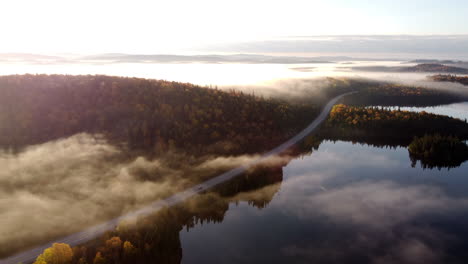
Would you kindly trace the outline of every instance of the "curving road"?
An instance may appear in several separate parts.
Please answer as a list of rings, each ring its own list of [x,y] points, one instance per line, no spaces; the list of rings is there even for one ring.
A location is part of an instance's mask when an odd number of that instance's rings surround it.
[[[340,99],[345,96],[357,92],[350,92],[338,96],[329,101],[315,120],[307,127],[299,133],[287,141],[258,158],[248,163],[219,175],[213,178],[167,198],[150,204],[140,209],[119,217],[115,218],[104,223],[56,240],[1,260],[0,264],[7,264],[28,263],[32,262],[47,248],[51,247],[52,243],[66,243],[73,247],[93,239],[108,231],[112,230],[122,221],[131,220],[137,217],[146,216],[156,212],[162,208],[169,207],[182,202],[191,197],[197,194],[229,180],[245,172],[250,167],[260,163],[270,157],[280,153],[295,144],[316,129],[328,116],[331,109],[336,103]]]

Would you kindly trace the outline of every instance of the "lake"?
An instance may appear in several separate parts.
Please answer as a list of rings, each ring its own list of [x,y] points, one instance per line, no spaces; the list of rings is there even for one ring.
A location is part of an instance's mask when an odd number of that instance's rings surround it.
[[[398,109],[406,111],[418,112],[425,111],[429,113],[439,114],[440,115],[444,115],[464,120],[468,118],[468,102],[462,102],[460,103],[455,103],[447,105],[436,106],[424,107],[388,107],[392,110],[396,110]]]
[[[243,201],[226,197],[229,206],[221,221],[199,223],[189,229],[180,231],[182,263],[394,263],[466,263],[468,253],[465,249],[468,242],[468,163],[463,163],[460,167],[448,169],[424,169],[418,164],[413,168],[406,148],[381,148],[339,141],[335,143],[326,140],[314,153],[294,159],[282,168],[282,181],[237,195],[248,198]],[[443,113],[460,118],[467,118],[466,103],[423,109],[428,112]],[[262,196],[267,191],[272,198],[264,207],[255,205],[248,197]]]
[[[214,189],[173,207],[164,209],[147,219],[139,220],[136,231],[127,232],[126,224],[96,240],[102,242],[117,235],[124,240],[141,241],[136,245],[139,250],[146,250],[144,264],[149,261],[165,263],[385,263],[466,263],[468,256],[466,249],[468,233],[468,162],[451,168],[429,169],[412,163],[407,149],[402,147],[379,147],[340,141],[323,141],[317,149],[305,148],[302,143],[292,149],[287,156],[272,165],[254,169]],[[58,199],[43,201],[31,194],[16,192],[4,199],[20,200],[22,206],[5,213],[4,226],[13,225],[16,229],[3,229],[12,238],[30,237],[39,240],[44,233],[74,228],[71,232],[78,232],[91,221],[95,221],[150,201],[158,191],[168,189],[174,182],[153,183],[133,176],[130,172],[148,173],[157,168],[168,173],[172,171],[157,160],[151,161],[141,158],[116,166],[113,162],[116,150],[97,139],[82,135],[30,148],[14,159],[9,153],[2,153],[5,171],[4,180],[8,178],[8,169],[23,177],[7,184],[20,185],[26,183],[28,171],[31,175],[48,168],[42,177],[57,177],[56,186],[66,188],[71,185],[84,187],[71,188],[75,192],[68,194],[55,193],[68,198],[63,203]],[[447,115],[463,119],[468,117],[467,102],[442,106],[422,108],[401,108],[412,111],[424,111]],[[17,223],[14,212],[20,210],[25,220]],[[64,210],[68,214],[61,218],[53,219],[39,216],[61,215]],[[63,172],[64,164],[81,169]],[[92,204],[104,200],[106,210]],[[18,240],[5,238],[3,247]],[[228,157],[215,162],[235,160],[236,157]],[[104,199],[89,194],[105,194]],[[54,194],[56,187],[52,186],[48,190]],[[237,157],[244,161],[252,157]],[[87,245],[91,249],[94,242]]]
[[[250,206],[247,202],[231,203],[222,222],[198,224],[188,231],[181,231],[180,236],[183,253],[183,263],[309,263],[317,261],[324,263],[342,263],[352,260],[358,263],[380,261],[393,261],[404,263],[425,259],[433,261],[446,257],[467,257],[462,250],[467,243],[468,227],[468,199],[466,191],[468,184],[468,163],[454,169],[433,170],[411,167],[407,149],[401,148],[389,149],[366,146],[343,142],[325,142],[311,155],[291,161],[283,170],[283,180],[273,198],[264,209]],[[264,192],[268,186],[256,191]]]

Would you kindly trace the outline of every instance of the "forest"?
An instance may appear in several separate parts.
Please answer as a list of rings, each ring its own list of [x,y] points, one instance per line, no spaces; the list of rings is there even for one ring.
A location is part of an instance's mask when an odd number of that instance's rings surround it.
[[[448,82],[459,83],[464,85],[468,85],[468,76],[447,75],[446,75],[433,75],[435,76],[430,76],[429,79],[440,82]]]
[[[222,222],[231,202],[245,201],[258,208],[263,208],[268,204],[279,189],[283,178],[282,165],[271,167],[258,167],[242,176],[225,183],[218,187],[212,192],[202,194],[184,203],[171,208],[166,208],[148,217],[137,219],[135,223],[122,223],[114,230],[107,233],[101,237],[79,246],[73,247],[63,243],[56,243],[42,253],[33,264],[73,264],[148,263],[180,263],[182,258],[182,251],[179,233],[182,229],[188,230],[199,223]],[[259,190],[267,186],[260,197],[255,191],[255,195],[249,196],[250,191]],[[240,196],[236,194],[244,193]]]
[[[329,78],[330,86],[311,90],[312,96],[304,95],[302,100],[281,100],[273,97],[267,98],[234,90],[226,91],[215,88],[202,87],[190,84],[157,80],[92,75],[82,76],[56,75],[13,75],[0,77],[0,146],[17,148],[70,136],[82,132],[104,135],[109,140],[132,149],[140,149],[157,154],[176,148],[193,153],[220,153],[231,154],[264,151],[283,142],[308,124],[319,112],[321,107],[328,99],[345,92],[354,90],[360,93],[344,98],[344,103],[352,105],[434,105],[461,101],[467,99],[461,95],[448,92],[361,80],[341,80]]]
[[[103,135],[110,140],[133,149],[139,148],[156,153],[161,153],[173,148],[182,148],[193,153],[237,153],[254,152],[281,143],[303,127],[319,113],[322,104],[332,97],[350,89],[337,86],[326,90],[324,100],[306,103],[292,103],[272,98],[267,99],[237,91],[222,91],[218,89],[197,86],[192,84],[134,78],[98,76],[32,75],[0,76],[0,146],[18,147],[45,142],[83,132]]]
[[[356,142],[381,147],[408,147],[409,155],[413,168],[419,160],[422,168],[453,168],[459,166],[468,159],[467,145],[463,141],[468,140],[468,121],[424,112],[415,112],[387,109],[383,107],[357,107],[340,104],[334,106],[327,121],[317,134],[321,140],[330,140],[335,141],[340,140]]]
[[[94,240],[73,248],[66,244],[55,244],[50,248],[45,250],[36,260],[34,264],[56,263],[61,264],[73,264],[148,263],[149,261],[159,263],[180,263],[182,259],[182,251],[179,233],[184,229],[190,229],[199,223],[210,222],[222,222],[231,202],[245,201],[258,208],[263,208],[272,200],[273,196],[280,188],[283,177],[283,167],[292,159],[302,155],[308,155],[319,147],[323,140],[337,140],[334,136],[328,134],[330,127],[337,129],[352,129],[359,126],[364,131],[372,127],[384,123],[372,123],[377,120],[382,120],[386,123],[391,124],[405,119],[431,121],[435,124],[440,124],[460,126],[460,131],[466,131],[465,122],[451,118],[424,113],[407,113],[401,114],[397,111],[370,109],[337,105],[323,129],[316,134],[308,136],[300,143],[285,154],[284,163],[273,166],[258,166],[240,177],[235,178],[215,188],[212,192],[204,193],[189,201],[169,209],[164,209],[148,217],[137,219],[135,223],[121,223],[117,228]],[[456,167],[455,160],[460,163],[468,159],[468,146],[455,136],[443,136],[439,134],[427,135],[419,137],[414,137],[408,147],[413,167],[419,160],[424,168]],[[448,154],[455,159],[437,161],[437,157]],[[371,133],[363,133],[362,143],[369,143],[364,135],[371,136]],[[390,130],[395,134],[406,134],[405,131]]]
[[[468,96],[458,93],[445,90],[424,88],[422,87],[412,86],[390,83],[375,83],[374,85],[362,86],[358,89],[359,93],[347,97],[343,100],[344,104],[359,106],[419,106],[417,107],[431,106],[454,103],[461,102],[468,100]]]
[[[423,136],[426,134],[439,134],[445,136],[455,136],[465,140],[468,139],[468,124],[466,120],[455,119],[451,117],[424,112],[414,112],[398,110],[390,110],[383,107],[361,107],[338,104],[333,107],[327,121],[319,132],[322,138],[334,140],[341,140],[361,142],[378,146],[401,146],[405,147],[409,145],[415,136]]]
[[[415,137],[408,148],[413,168],[419,159],[423,168],[432,168],[436,167],[440,169],[444,167],[453,168],[459,166],[468,159],[468,145],[455,136],[442,136],[438,133],[433,135],[425,135],[422,137]]]
[[[156,153],[173,148],[183,148],[185,153],[212,154],[216,153],[229,154],[265,151],[283,141],[312,121],[322,105],[317,101],[310,103],[285,101],[246,94],[236,91],[223,91],[213,88],[171,82],[129,78],[98,76],[25,75],[0,77],[3,109],[11,115],[2,115],[3,120],[10,122],[12,128],[1,127],[10,136],[16,135],[14,143],[19,145],[45,141],[80,132],[99,133],[132,149],[149,149]],[[324,140],[344,140],[379,146],[401,146],[408,147],[413,166],[418,160],[427,168],[456,166],[448,163],[433,164],[432,158],[446,152],[458,153],[468,136],[468,125],[466,121],[424,112],[419,113],[388,109],[382,106],[372,106],[372,100],[380,99],[388,104],[407,97],[409,102],[419,101],[429,104],[461,99],[456,95],[414,87],[370,83],[358,86],[356,81],[353,85],[332,87],[326,94],[326,98],[350,90],[358,90],[366,96],[342,100],[353,101],[355,105],[339,104],[333,107],[328,119],[319,130],[286,153],[284,163],[271,167],[260,167],[217,187],[215,191],[201,195],[191,202],[177,206],[174,210],[163,210],[151,217],[137,220],[137,224],[131,227],[123,225],[97,239],[76,247],[58,243],[43,252],[36,260],[37,264],[53,263],[68,264],[146,263],[150,260],[160,263],[179,263],[182,256],[179,233],[182,228],[189,228],[198,222],[222,220],[230,202],[245,201],[259,208],[265,207],[272,198],[282,180],[282,167],[291,159],[300,155],[306,155],[317,149]],[[260,196],[249,197],[248,191],[261,189],[266,186],[275,186]],[[3,144],[13,143],[7,141],[3,133]],[[364,102],[370,106],[356,106]]]
[[[415,66],[403,68],[405,72],[438,72],[451,73],[468,74],[468,69],[460,67],[446,65],[438,63],[422,63],[424,64],[419,64]]]

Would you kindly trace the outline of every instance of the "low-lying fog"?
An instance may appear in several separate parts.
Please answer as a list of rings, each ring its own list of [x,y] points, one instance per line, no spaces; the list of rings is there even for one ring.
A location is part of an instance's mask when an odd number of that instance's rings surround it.
[[[175,63],[162,64],[158,63],[128,63],[124,62],[114,63],[105,62],[85,63],[33,63],[21,61],[11,62],[0,62],[0,73],[4,75],[14,74],[37,73],[54,74],[52,73],[77,75],[84,74],[99,74],[169,80],[183,82],[188,82],[204,86],[216,86],[221,89],[234,89],[267,97],[292,98],[297,97],[301,98],[305,94],[309,93],[310,89],[321,88],[329,84],[325,77],[332,77],[363,78],[372,80],[385,81],[407,85],[446,89],[464,93],[468,90],[463,85],[455,83],[444,83],[431,81],[426,77],[436,73],[403,73],[390,70],[386,72],[372,71],[365,71],[358,68],[379,67],[384,66],[389,68],[405,66],[409,67],[417,64],[400,61],[364,61],[352,60],[350,61],[292,64],[248,63]]]
[[[226,63],[169,63],[165,64],[159,63],[129,63],[125,62],[113,63],[92,62],[84,63],[39,63],[17,62],[0,62],[0,72],[2,75],[31,73],[60,74],[71,74],[75,75],[86,74],[102,74],[107,75],[137,77],[195,83],[201,85],[216,85],[220,86],[231,85],[238,85],[257,84],[282,79],[294,78],[295,79],[328,76],[366,76],[365,72],[352,72],[351,66],[355,67],[359,65],[363,66],[386,65],[398,66],[401,62],[353,62],[353,65],[332,62],[297,64],[282,64]]]
[[[117,149],[98,138],[87,135],[77,135],[73,137],[30,147],[20,153],[14,154],[0,150],[0,224],[0,255],[6,254],[17,248],[36,240],[43,240],[45,236],[52,236],[79,230],[83,227],[109,218],[170,193],[185,183],[180,171],[169,167],[159,160],[148,160],[142,157],[123,162],[114,163],[121,153]],[[141,63],[35,63],[20,61],[0,61],[0,71],[2,75],[31,73],[60,74],[99,74],[151,78],[195,83],[201,85],[215,85],[222,89],[241,89],[247,92],[269,96],[295,95],[300,96],[316,87],[322,87],[329,84],[324,77],[345,77],[364,78],[444,89],[467,90],[462,85],[451,83],[434,83],[425,78],[431,73],[362,72],[351,69],[360,66],[384,66],[391,67],[416,65],[397,61],[355,61],[350,61],[291,64],[252,63],[185,63],[181,64]],[[136,175],[155,173],[162,176],[156,181],[144,179]],[[239,164],[230,159],[226,159],[230,166]],[[213,160],[219,162],[219,157]]]
[[[163,157],[151,158],[135,155],[131,155],[109,144],[100,135],[78,134],[75,136],[28,147],[18,153],[0,149],[0,258],[23,247],[46,242],[50,239],[69,234],[140,208],[148,203],[181,191],[208,176],[217,175],[220,170],[226,170],[245,164],[259,156],[254,155],[191,157],[181,153],[169,153]],[[274,157],[264,161],[271,165],[284,164],[284,158]]]
[[[159,60],[103,60],[102,57],[97,57],[101,60],[52,60],[48,57],[39,59],[21,60],[4,59],[0,56],[0,75],[21,74],[70,74],[74,75],[87,74],[98,74],[170,80],[171,81],[188,82],[204,86],[215,86],[228,89],[241,89],[251,93],[267,95],[280,95],[286,93],[304,92],[300,87],[305,86],[305,91],[318,85],[323,86],[322,80],[315,84],[315,80],[325,77],[341,77],[364,78],[395,82],[410,85],[417,85],[440,88],[460,89],[464,86],[457,84],[435,83],[428,80],[427,76],[436,73],[406,73],[393,71],[394,68],[415,66],[416,63],[405,61],[374,60],[370,59],[362,60],[344,57],[319,57],[308,60],[304,57],[276,57],[257,55],[232,55],[231,63],[225,59],[214,59],[210,57],[202,61],[196,61],[200,56],[183,61],[171,60],[164,63]],[[186,57],[182,56],[171,56],[175,57]],[[335,59],[329,61],[324,59]]]

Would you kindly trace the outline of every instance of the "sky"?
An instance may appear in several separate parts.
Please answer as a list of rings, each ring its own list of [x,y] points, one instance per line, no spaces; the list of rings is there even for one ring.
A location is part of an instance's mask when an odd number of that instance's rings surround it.
[[[82,54],[118,52],[129,53],[168,53],[196,51],[241,42],[255,42],[280,38],[300,36],[359,35],[457,35],[468,34],[468,24],[465,17],[468,12],[468,0],[330,0],[323,1],[313,0],[264,1],[242,0],[231,1],[209,0],[185,1],[180,0],[160,1],[133,0],[129,1],[111,0],[82,0],[78,1],[48,0],[2,0],[0,4],[0,31],[2,35],[0,46],[0,52],[55,53],[78,53]]]

